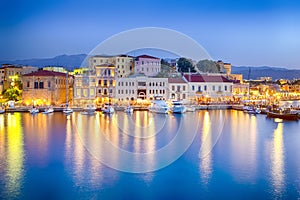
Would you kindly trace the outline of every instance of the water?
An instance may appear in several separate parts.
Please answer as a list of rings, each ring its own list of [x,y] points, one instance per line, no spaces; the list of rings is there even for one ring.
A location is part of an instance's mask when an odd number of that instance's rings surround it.
[[[132,115],[120,113],[109,116],[98,113],[94,116],[84,116],[79,113],[74,113],[70,116],[59,113],[48,115],[39,114],[33,117],[28,113],[19,113],[0,115],[0,199],[7,199],[158,199],[258,199],[300,199],[300,122],[269,119],[264,115],[251,115],[238,111],[224,110],[222,111],[202,111],[180,115],[163,115],[144,112],[136,112]],[[143,173],[133,173],[139,171]]]

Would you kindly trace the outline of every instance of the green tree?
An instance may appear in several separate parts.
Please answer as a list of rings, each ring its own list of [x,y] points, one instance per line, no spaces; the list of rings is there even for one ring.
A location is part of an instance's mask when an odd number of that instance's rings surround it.
[[[17,101],[21,99],[21,90],[20,90],[16,87],[9,87],[4,93],[4,97],[9,100],[12,100]]]
[[[196,72],[194,68],[193,63],[191,62],[192,61],[186,58],[179,58],[177,62],[178,72]]]
[[[210,60],[203,60],[199,61],[196,65],[196,66],[201,72],[214,73],[218,73],[220,72],[219,68],[214,61]]]

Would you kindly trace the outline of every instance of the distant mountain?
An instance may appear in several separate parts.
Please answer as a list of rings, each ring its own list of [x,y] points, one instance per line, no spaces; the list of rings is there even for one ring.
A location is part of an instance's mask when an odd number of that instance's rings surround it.
[[[47,66],[62,66],[70,70],[72,70],[81,66],[82,63],[87,56],[86,54],[79,54],[75,55],[60,55],[53,58],[45,58],[33,59],[29,59],[10,61],[0,61],[0,64],[8,63],[11,64],[26,65],[35,66],[41,68]]]
[[[272,77],[273,80],[282,79],[291,79],[289,80],[296,79],[300,79],[300,70],[293,69],[289,69],[277,67],[273,67],[265,66],[260,67],[240,66],[241,67],[232,66],[232,73],[235,74],[243,74],[243,78],[246,79],[257,79],[260,77]]]

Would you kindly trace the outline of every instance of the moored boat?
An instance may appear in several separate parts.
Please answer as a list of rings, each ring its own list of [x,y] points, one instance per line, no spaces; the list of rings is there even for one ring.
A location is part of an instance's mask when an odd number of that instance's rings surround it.
[[[130,114],[134,113],[133,112],[133,108],[131,106],[127,106],[129,107],[125,108],[124,112]]]
[[[186,112],[186,108],[182,103],[181,101],[173,101],[172,104],[171,109],[172,113],[177,113],[181,114],[185,112]]]
[[[51,107],[47,108],[41,113],[45,114],[49,114],[54,112],[54,109]]]
[[[102,112],[106,114],[113,114],[115,111],[113,107],[109,104],[104,104],[104,107],[102,108]]]
[[[272,118],[278,118],[286,120],[298,120],[298,114],[296,113],[290,112],[292,111],[288,108],[284,108],[286,109],[281,109],[271,110],[267,112],[267,117]]]
[[[160,99],[156,99],[152,101],[150,106],[149,109],[150,112],[159,113],[165,114],[169,112],[170,109],[164,100]]]
[[[73,110],[67,106],[64,110],[63,108],[63,113],[68,114],[69,114],[73,113]]]
[[[39,109],[35,107],[33,107],[33,108],[29,110],[30,114],[35,114],[39,113]]]

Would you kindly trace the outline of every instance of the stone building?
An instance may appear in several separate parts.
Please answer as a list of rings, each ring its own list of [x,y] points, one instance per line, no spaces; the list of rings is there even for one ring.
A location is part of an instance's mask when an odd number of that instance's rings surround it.
[[[138,73],[143,74],[146,76],[156,76],[161,70],[161,62],[160,58],[152,57],[154,56],[144,55],[140,55],[135,58],[135,73]]]
[[[22,98],[23,104],[28,105],[59,105],[67,103],[67,94],[68,96],[68,103],[72,105],[73,95],[73,85],[74,77],[65,73],[51,71],[43,70],[38,71],[23,75],[22,78],[23,85]]]

